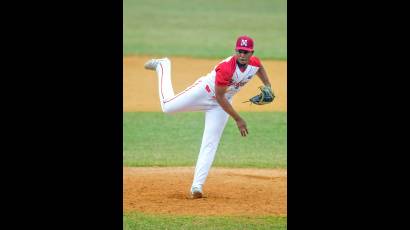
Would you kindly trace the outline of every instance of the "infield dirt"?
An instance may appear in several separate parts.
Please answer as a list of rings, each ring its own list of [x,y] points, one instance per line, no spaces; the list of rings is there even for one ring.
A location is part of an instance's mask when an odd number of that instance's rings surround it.
[[[140,212],[156,214],[156,213],[177,215],[230,216],[255,216],[268,215],[287,216],[287,172],[283,169],[244,169],[212,168],[207,179],[204,189],[204,198],[198,199],[191,199],[189,192],[193,177],[194,167],[175,167],[157,168],[153,167],[135,168],[130,168],[124,167],[123,172],[123,189],[124,187],[123,206],[124,212],[136,211]]]

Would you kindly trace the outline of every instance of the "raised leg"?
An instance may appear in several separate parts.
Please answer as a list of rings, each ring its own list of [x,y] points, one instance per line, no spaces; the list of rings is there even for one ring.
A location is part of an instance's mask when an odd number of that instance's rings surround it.
[[[167,58],[162,59],[153,59],[149,61],[145,64],[145,68],[148,69],[155,70],[157,74],[158,78],[158,88],[159,96],[161,104],[162,111],[166,113],[170,113],[190,111],[205,111],[216,104],[209,101],[209,96],[206,91],[204,83],[202,79],[198,79],[195,83],[176,95],[174,93],[171,80],[171,61]]]

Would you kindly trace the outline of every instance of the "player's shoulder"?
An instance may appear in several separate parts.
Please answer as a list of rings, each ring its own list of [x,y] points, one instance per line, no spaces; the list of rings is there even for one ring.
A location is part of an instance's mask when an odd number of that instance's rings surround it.
[[[262,67],[261,62],[259,58],[255,56],[251,56],[249,63],[249,65],[257,67],[261,67],[261,65]]]
[[[234,56],[231,56],[223,60],[219,63],[215,69],[217,70],[215,71],[221,71],[227,73],[234,72],[236,67],[236,61]]]
[[[235,56],[230,56],[226,58],[219,63],[219,65],[227,66],[231,65],[235,65],[236,61],[236,60]]]

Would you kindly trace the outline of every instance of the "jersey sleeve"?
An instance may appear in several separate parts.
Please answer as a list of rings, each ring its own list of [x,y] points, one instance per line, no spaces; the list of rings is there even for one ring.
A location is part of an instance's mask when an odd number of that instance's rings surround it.
[[[222,86],[229,86],[230,83],[233,75],[230,70],[229,66],[225,64],[220,64],[215,70],[216,74],[215,81],[215,85]]]
[[[250,63],[249,64],[256,67],[260,67],[262,66],[261,62],[259,58],[255,56],[252,56],[250,60]]]

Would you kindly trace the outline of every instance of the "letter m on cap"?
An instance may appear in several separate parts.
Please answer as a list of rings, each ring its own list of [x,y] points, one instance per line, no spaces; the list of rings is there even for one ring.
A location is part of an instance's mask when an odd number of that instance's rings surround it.
[[[247,47],[247,40],[246,39],[242,39],[241,42],[241,46],[243,46]]]

